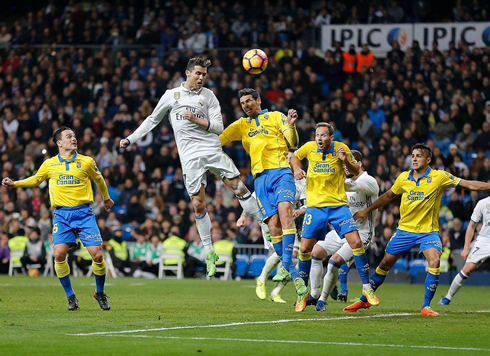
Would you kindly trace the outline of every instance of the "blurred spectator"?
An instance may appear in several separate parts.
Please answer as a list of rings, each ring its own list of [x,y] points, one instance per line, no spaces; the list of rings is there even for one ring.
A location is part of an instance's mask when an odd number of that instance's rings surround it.
[[[7,274],[9,270],[10,258],[10,251],[8,245],[9,238],[7,233],[2,231],[0,234],[0,274]]]
[[[465,235],[466,231],[463,228],[461,220],[459,218],[455,218],[453,223],[453,227],[449,230],[450,243],[450,247],[452,251],[462,249],[464,246]]]
[[[28,271],[28,265],[33,265],[40,264],[39,271],[40,272],[44,271],[44,267],[46,263],[46,252],[44,244],[40,239],[40,233],[38,228],[34,228],[36,229],[32,229],[28,236],[29,240],[28,240],[25,248],[24,253],[20,260],[24,269]]]

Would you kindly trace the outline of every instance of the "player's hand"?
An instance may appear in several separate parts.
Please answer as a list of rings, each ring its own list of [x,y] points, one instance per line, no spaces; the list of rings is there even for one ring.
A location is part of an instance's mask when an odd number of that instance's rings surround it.
[[[362,223],[367,219],[368,214],[365,209],[360,211],[356,212],[353,217],[355,221],[359,220],[361,224]]]
[[[193,113],[189,111],[185,111],[182,115],[183,118],[189,121],[194,122],[196,121],[194,120],[198,118],[193,114]]]
[[[109,199],[104,201],[104,209],[105,207],[106,211],[108,211],[114,206],[114,202],[110,197]]]
[[[293,210],[293,217],[294,219],[300,216],[305,214],[305,209],[295,209],[297,210]]]
[[[345,161],[346,157],[347,157],[347,153],[345,149],[346,148],[340,147],[339,147],[338,151],[338,155],[340,160]]]
[[[244,217],[240,217],[237,221],[236,223],[237,227],[241,228],[241,227],[245,226],[245,222],[246,218]]]
[[[463,249],[463,250],[460,255],[461,255],[461,258],[465,261],[466,261],[470,251],[469,249]]]
[[[124,149],[128,147],[130,143],[131,142],[127,139],[121,139],[120,144],[120,148],[123,148]]]
[[[9,177],[7,177],[2,180],[2,185],[8,187],[13,187],[14,183]]]
[[[288,120],[289,125],[294,125],[298,118],[298,115],[296,110],[292,109],[291,108],[288,112],[287,118]]]
[[[305,177],[306,177],[306,172],[304,170],[300,169],[301,170],[298,170],[294,172],[294,176],[296,180],[299,180]]]

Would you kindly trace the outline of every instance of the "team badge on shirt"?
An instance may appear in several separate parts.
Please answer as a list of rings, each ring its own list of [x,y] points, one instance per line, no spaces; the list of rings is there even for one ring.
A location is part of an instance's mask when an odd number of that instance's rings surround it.
[[[427,183],[431,183],[432,181],[432,176],[427,176]]]
[[[199,99],[198,104],[199,106],[203,107],[204,105],[204,100],[203,99]]]
[[[79,169],[80,169],[82,164],[81,161],[82,160],[77,160],[77,165],[75,166]]]
[[[489,210],[490,210],[490,204],[486,204],[486,209]]]

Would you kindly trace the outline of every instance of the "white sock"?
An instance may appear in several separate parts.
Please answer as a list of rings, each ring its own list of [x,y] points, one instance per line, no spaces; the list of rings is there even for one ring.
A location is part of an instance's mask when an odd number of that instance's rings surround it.
[[[263,217],[261,213],[257,202],[250,192],[249,192],[242,196],[236,196],[240,204],[243,209],[247,214],[247,215],[252,216],[254,220],[258,222],[259,224],[263,222]]]
[[[287,284],[287,282],[276,282],[273,289],[270,294],[270,296],[274,296],[280,294],[281,292]]]
[[[203,244],[206,253],[207,253],[213,250],[211,234],[211,228],[212,226],[211,221],[209,215],[206,210],[204,214],[200,216],[196,216],[196,226]]]
[[[468,277],[468,276],[461,271],[455,276],[455,277],[452,282],[449,290],[446,296],[447,299],[451,300],[453,296],[457,293],[459,289],[463,286],[464,282]]]
[[[264,283],[267,279],[268,277],[277,266],[279,264],[280,260],[279,256],[274,252],[267,260],[263,269],[259,277],[258,276],[259,281],[263,282]]]
[[[310,274],[310,281],[311,293],[310,293],[313,298],[318,299],[321,293],[321,281],[323,273],[323,265],[322,260],[316,259],[317,258],[312,258]]]
[[[320,300],[326,302],[338,279],[338,272],[339,268],[330,263],[328,265],[327,272],[324,278],[324,282]]]

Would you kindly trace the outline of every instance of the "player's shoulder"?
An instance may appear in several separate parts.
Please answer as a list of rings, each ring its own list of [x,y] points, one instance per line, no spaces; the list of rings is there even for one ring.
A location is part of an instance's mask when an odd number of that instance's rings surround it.
[[[367,173],[368,172],[364,172],[359,178],[366,181],[373,182],[371,183],[376,183],[377,185],[377,182],[375,178]]]
[[[479,208],[486,207],[488,205],[490,205],[490,196],[488,197],[487,197],[483,199],[479,200],[475,208]]]
[[[410,173],[410,170],[406,170],[401,173],[400,174],[396,179],[398,181],[404,181],[408,180],[408,177]]]
[[[216,98],[216,97],[215,93],[211,89],[204,87],[202,87],[200,94],[204,96],[204,97],[208,99],[212,99]]]
[[[308,149],[314,149],[316,151],[318,148],[316,141],[309,141],[305,143],[301,148]]]

